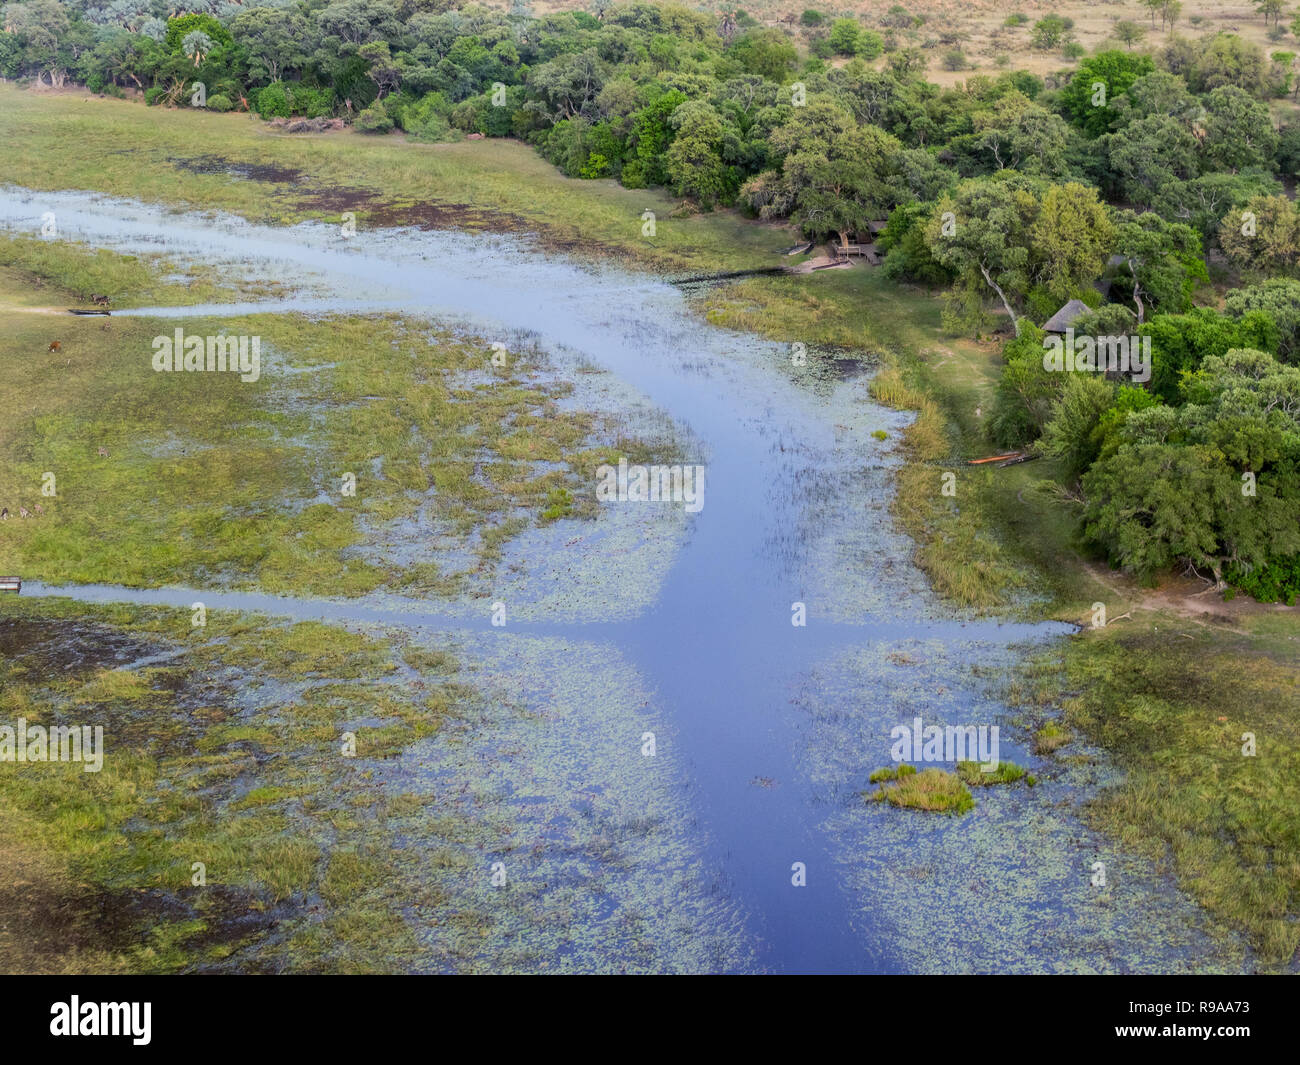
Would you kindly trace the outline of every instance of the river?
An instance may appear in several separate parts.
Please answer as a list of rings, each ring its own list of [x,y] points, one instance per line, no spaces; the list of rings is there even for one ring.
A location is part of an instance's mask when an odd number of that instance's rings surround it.
[[[681,517],[669,550],[646,565],[594,542],[572,549],[591,578],[577,594],[535,591],[525,580],[507,596],[510,621],[495,628],[486,607],[377,595],[347,601],[297,600],[238,591],[25,585],[24,594],[226,608],[460,635],[488,661],[565,644],[577,652],[553,663],[599,689],[609,669],[632,669],[649,694],[648,720],[662,722],[694,856],[733,903],[746,948],[737,967],[771,972],[1082,971],[1236,971],[1249,964],[1241,944],[1212,937],[1200,912],[1163,872],[1092,833],[1077,816],[1077,803],[1118,778],[1100,751],[1087,766],[1052,766],[1025,749],[987,678],[1010,670],[1027,647],[1066,637],[1069,626],[969,618],[935,600],[889,516],[897,436],[909,417],[871,402],[868,373],[802,375],[786,346],[706,325],[680,290],[660,280],[549,254],[525,238],[396,229],[347,237],[329,225],[263,228],[236,218],[179,214],[81,193],[35,194],[10,189],[0,200],[0,224],[34,234],[44,211],[55,211],[62,237],[127,252],[154,252],[303,286],[302,296],[261,303],[115,310],[113,315],[208,318],[254,313],[397,314],[463,324],[486,337],[534,337],[560,369],[591,363],[671,420],[691,462],[705,466],[704,506]],[[1001,758],[1028,765],[1043,778],[1038,788],[979,788],[977,811],[954,819],[864,802],[868,773],[890,763],[890,729],[917,717],[929,724],[1001,726]],[[569,529],[513,548],[526,571],[541,571]],[[568,758],[595,758],[576,731],[563,738]],[[1090,873],[1096,861],[1107,863],[1109,886],[1099,890]],[[641,743],[641,729],[627,728],[629,749]]]

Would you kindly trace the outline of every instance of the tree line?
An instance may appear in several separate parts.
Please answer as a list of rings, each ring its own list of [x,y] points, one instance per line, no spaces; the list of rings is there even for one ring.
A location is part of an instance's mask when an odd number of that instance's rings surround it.
[[[204,0],[180,13],[165,0],[26,0],[4,7],[0,74],[58,85],[73,79],[98,92],[140,91],[148,104],[187,106],[199,81],[212,110],[249,109],[265,118],[342,116],[362,131],[440,141],[473,134],[524,139],[569,176],[665,188],[699,209],[730,206],[763,218],[789,220],[810,238],[846,241],[880,221],[884,273],[897,281],[945,288],[948,328],[977,335],[1004,324],[1010,336],[990,427],[996,443],[1039,447],[1059,459],[1088,537],[1122,566],[1148,576],[1182,560],[1263,598],[1294,599],[1300,585],[1300,214],[1285,187],[1300,175],[1300,124],[1275,125],[1269,101],[1294,92],[1291,52],[1271,54],[1229,32],[1189,39],[1172,33],[1179,5],[1151,5],[1171,32],[1151,51],[1111,48],[1084,56],[1059,15],[1034,24],[1031,44],[1078,60],[1051,79],[1011,69],[944,88],[926,81],[927,55],[907,42],[920,17],[897,5],[870,25],[809,10],[789,26],[765,27],[735,8],[711,13],[670,4],[596,2],[590,9],[534,17],[520,1],[504,12],[444,0]],[[1153,368],[1147,383],[1056,372],[1044,366],[1041,323],[1072,298],[1087,305],[1076,334],[1150,338]],[[1237,283],[1221,300],[1209,282],[1211,265]]]

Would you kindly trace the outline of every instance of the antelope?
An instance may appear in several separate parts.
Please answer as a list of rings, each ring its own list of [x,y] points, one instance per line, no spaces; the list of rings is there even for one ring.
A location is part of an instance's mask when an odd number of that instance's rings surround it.
[[[6,506],[5,508],[0,508],[0,521],[7,521],[9,518],[9,512]]]
[[[30,515],[29,511],[24,507],[20,505],[19,511],[20,517],[24,519],[29,517]]]
[[[109,295],[92,294],[91,299],[92,303],[102,306],[106,306],[111,303]]]
[[[44,514],[44,510],[43,506],[38,503],[36,503],[33,508],[36,514]]]
[[[98,455],[101,457],[108,457],[108,451],[104,447],[100,446],[98,449]]]
[[[47,350],[51,353],[61,351],[61,346],[60,342],[56,340],[50,343]]]

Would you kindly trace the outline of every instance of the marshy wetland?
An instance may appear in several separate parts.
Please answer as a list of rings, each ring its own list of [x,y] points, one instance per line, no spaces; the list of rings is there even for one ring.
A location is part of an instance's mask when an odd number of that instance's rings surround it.
[[[0,193],[1,502],[30,513],[0,525],[0,572],[23,575],[22,595],[0,595],[0,722],[103,724],[107,753],[101,773],[51,761],[0,777],[0,965],[26,972],[1242,972],[1285,965],[1294,947],[1285,896],[1247,922],[1232,913],[1223,879],[1189,877],[1166,847],[1158,810],[1132,792],[1141,740],[1108,749],[1101,736],[1143,723],[1101,718],[1100,693],[1148,710],[1169,678],[1128,676],[1121,633],[1102,648],[1111,676],[1081,679],[1079,608],[1095,591],[1025,578],[1034,558],[980,556],[969,580],[925,567],[936,538],[960,542],[971,514],[917,512],[914,482],[945,467],[916,451],[931,430],[961,440],[956,404],[907,402],[933,383],[935,358],[917,358],[913,333],[938,315],[921,301],[844,308],[844,278],[758,278],[685,292],[670,279],[700,272],[687,253],[582,253],[543,219],[504,214],[492,182],[482,215],[510,233],[457,227],[457,200],[419,220],[378,209],[348,236],[321,203],[296,203],[280,218],[245,209],[309,185],[316,150],[295,145],[297,173],[242,171],[173,144],[141,170],[139,198],[124,196],[113,171],[57,189],[8,184]],[[1005,773],[950,813],[872,799],[874,771],[891,763],[892,729],[920,718],[927,725],[998,725]],[[703,466],[703,506],[598,502],[597,469],[619,463]],[[153,341],[180,326],[187,335],[260,337],[260,375],[154,371]],[[1241,656],[1257,656],[1255,699],[1287,698],[1288,621],[1240,619]],[[748,269],[780,235],[757,231],[728,264]],[[66,316],[89,292],[112,292],[111,316]],[[598,203],[636,233],[633,196]],[[785,319],[811,341],[801,364],[778,323]],[[1227,689],[1203,699],[1215,711],[1245,698]],[[954,344],[948,354],[977,366],[978,350]],[[996,587],[1001,607],[973,601]]]

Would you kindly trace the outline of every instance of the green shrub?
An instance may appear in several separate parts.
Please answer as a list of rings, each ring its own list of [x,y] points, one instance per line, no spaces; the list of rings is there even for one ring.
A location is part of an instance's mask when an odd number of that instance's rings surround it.
[[[579,177],[586,179],[595,179],[609,176],[611,169],[610,161],[603,155],[597,152],[592,152],[579,171]]]
[[[1248,570],[1235,564],[1227,567],[1224,575],[1227,582],[1261,602],[1267,603],[1280,602],[1292,607],[1300,596],[1300,554],[1270,559],[1265,565]]]
[[[856,56],[865,60],[873,60],[882,54],[885,42],[881,35],[870,29],[863,29],[858,37],[855,48]]]
[[[210,110],[221,113],[227,112],[233,109],[233,104],[228,96],[219,93],[209,97],[207,105]]]
[[[963,50],[959,48],[955,48],[945,52],[942,59],[943,68],[950,71],[960,71],[966,69],[969,64],[968,60]]]
[[[393,116],[398,125],[415,139],[428,142],[450,141],[454,136],[449,118],[452,112],[452,105],[442,92],[429,92],[418,101],[403,108],[400,115]]]
[[[252,108],[265,120],[275,117],[288,118],[291,113],[290,100],[284,84],[279,82],[275,82],[258,91]]]
[[[389,132],[394,128],[394,124],[382,102],[376,100],[374,104],[358,113],[354,124],[356,129],[364,133],[381,134]]]
[[[289,87],[288,92],[289,107],[292,114],[309,118],[328,117],[334,113],[334,93],[332,88],[311,88],[298,83]]]

